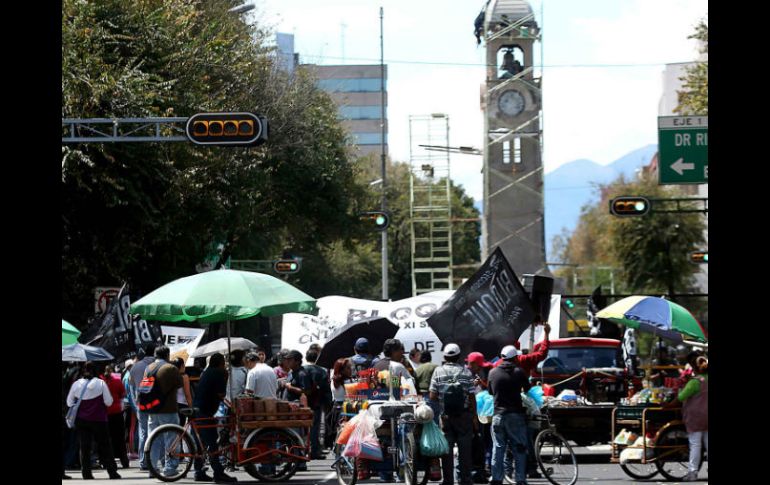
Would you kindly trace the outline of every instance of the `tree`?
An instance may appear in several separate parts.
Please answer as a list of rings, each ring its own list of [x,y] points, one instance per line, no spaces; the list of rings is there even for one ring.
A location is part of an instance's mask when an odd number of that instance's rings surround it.
[[[602,196],[598,203],[585,206],[582,210],[579,222],[569,239],[565,253],[567,263],[582,265],[605,265],[620,268],[622,272],[622,282],[626,287],[625,291],[636,293],[667,293],[674,299],[677,292],[690,291],[697,266],[689,262],[689,253],[700,248],[703,243],[704,222],[699,214],[683,213],[652,213],[642,217],[616,217],[609,214],[608,201],[614,197],[640,195],[650,198],[668,198],[682,195],[678,189],[660,187],[654,180],[647,178],[627,183],[622,177],[607,185],[600,187]]]
[[[84,322],[90,312],[93,286],[132,282],[132,289],[147,292],[179,276],[190,275],[216,243],[224,243],[224,254],[274,257],[288,246],[305,247],[352,239],[360,229],[354,214],[367,189],[357,183],[354,161],[348,154],[347,135],[337,119],[337,107],[308,74],[301,71],[291,76],[278,68],[265,41],[270,32],[248,24],[226,11],[239,2],[232,0],[189,1],[138,0],[134,2],[64,0],[62,14],[62,116],[78,118],[105,117],[183,116],[202,111],[250,110],[266,115],[271,125],[270,142],[257,149],[200,148],[185,144],[93,144],[64,147],[62,154],[62,222],[63,313]]]
[[[686,68],[686,75],[679,79],[683,81],[683,90],[678,92],[678,98],[679,104],[674,112],[684,115],[708,115],[708,60],[698,61],[694,66]],[[687,37],[698,40],[700,43],[699,49],[701,54],[708,55],[708,28],[707,17],[700,21],[696,27],[695,33]]]

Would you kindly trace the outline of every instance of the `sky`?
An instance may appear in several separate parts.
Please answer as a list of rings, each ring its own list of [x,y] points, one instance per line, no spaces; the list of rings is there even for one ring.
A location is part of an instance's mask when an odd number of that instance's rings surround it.
[[[707,15],[707,0],[530,0],[542,33],[542,61],[544,166],[546,174],[566,163],[583,157],[605,165],[640,147],[657,143],[657,111],[662,89],[662,74],[665,63],[688,62],[698,57],[696,41],[688,39],[699,19]],[[388,89],[389,153],[394,161],[409,161],[409,116],[436,113],[449,114],[450,146],[483,146],[483,117],[480,107],[480,87],[485,81],[485,48],[476,44],[472,24],[486,0],[270,0],[250,0],[258,7],[248,15],[275,31],[294,34],[301,63],[332,64],[379,64],[380,54],[379,6],[384,7],[384,56],[388,69]],[[452,178],[477,200],[482,200],[481,156],[451,155]],[[536,48],[535,61],[540,65],[541,51]]]

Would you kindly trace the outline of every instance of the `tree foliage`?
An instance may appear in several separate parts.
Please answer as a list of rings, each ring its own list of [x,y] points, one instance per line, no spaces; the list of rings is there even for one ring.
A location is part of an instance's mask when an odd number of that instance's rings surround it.
[[[685,76],[679,79],[683,81],[683,90],[678,92],[678,98],[679,104],[675,110],[676,113],[683,115],[708,115],[708,60],[699,61],[693,66],[687,68]],[[687,38],[699,40],[701,54],[708,54],[708,27],[707,18],[703,18],[697,25],[694,33]]]
[[[601,201],[583,207],[577,227],[568,239],[564,253],[565,262],[582,266],[599,265],[613,266],[620,269],[624,291],[636,293],[667,293],[673,295],[691,290],[694,275],[699,268],[689,261],[689,253],[701,248],[704,241],[703,232],[705,226],[701,215],[692,213],[653,213],[640,217],[617,217],[609,214],[608,203],[613,197],[640,195],[650,198],[670,198],[682,195],[677,189],[662,187],[649,178],[628,182],[621,177],[613,183],[600,187]]]
[[[132,290],[144,294],[171,280],[191,274],[219,243],[223,245],[222,259],[274,259],[287,251],[304,258],[302,270],[288,280],[313,296],[335,294],[378,299],[380,294],[380,236],[367,231],[357,218],[358,212],[379,207],[380,190],[367,184],[379,176],[379,165],[371,158],[356,158],[331,97],[318,88],[311,73],[299,67],[291,76],[279,67],[268,41],[272,32],[228,11],[238,0],[64,0],[62,8],[62,118],[124,118],[186,116],[205,111],[253,111],[267,116],[270,127],[269,143],[257,148],[200,147],[185,143],[70,144],[62,148],[62,315],[84,323],[93,309],[93,288],[130,282]],[[388,205],[394,216],[389,233],[391,294],[394,299],[411,295],[408,166],[392,162],[388,167]],[[467,205],[467,198],[461,190],[457,195]]]

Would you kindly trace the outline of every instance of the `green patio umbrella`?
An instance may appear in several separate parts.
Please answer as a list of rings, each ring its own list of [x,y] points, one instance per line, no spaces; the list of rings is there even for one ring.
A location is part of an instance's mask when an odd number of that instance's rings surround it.
[[[232,270],[215,270],[175,280],[153,291],[131,305],[131,312],[137,314],[146,319],[174,322],[189,322],[212,323],[244,319],[259,315],[267,317],[280,315],[286,313],[312,313],[315,309],[315,299],[280,279],[260,273]]]
[[[173,281],[155,290],[131,305],[131,312],[137,314],[146,319],[173,322],[227,323],[228,353],[230,355],[230,321],[248,318],[259,315],[267,317],[281,315],[285,313],[312,313],[317,309],[315,299],[280,279],[261,273],[222,269],[202,273]]]
[[[681,334],[692,337],[702,342],[706,342],[708,338],[707,332],[692,314],[685,308],[664,298],[644,296],[631,296],[623,299],[603,309],[596,314],[597,317],[608,319],[616,323],[647,332],[656,334],[665,338],[681,342]]]
[[[78,329],[68,322],[62,319],[62,346],[73,344],[78,342],[78,338],[81,333]]]

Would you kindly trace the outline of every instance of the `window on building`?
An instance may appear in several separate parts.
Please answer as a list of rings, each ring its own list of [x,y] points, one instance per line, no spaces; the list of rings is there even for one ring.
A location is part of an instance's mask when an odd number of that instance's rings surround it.
[[[510,159],[510,153],[511,145],[510,147],[511,142],[510,140],[503,142],[503,163],[506,164],[510,164],[511,160]]]
[[[518,137],[513,139],[514,145],[513,149],[514,155],[514,163],[518,164],[522,162],[521,157],[521,138]]]
[[[382,133],[352,133],[354,143],[358,145],[377,145],[381,144],[382,137]],[[387,143],[387,136],[384,142]]]
[[[318,81],[318,87],[324,91],[339,92],[380,92],[381,80],[378,78],[356,78],[354,79],[323,79]],[[385,87],[387,90],[387,81]]]
[[[342,106],[339,110],[339,118],[350,120],[362,120],[375,119],[379,120],[381,117],[381,106]]]

